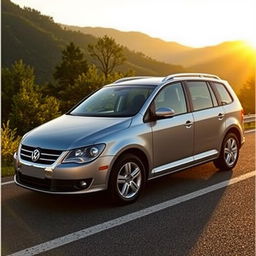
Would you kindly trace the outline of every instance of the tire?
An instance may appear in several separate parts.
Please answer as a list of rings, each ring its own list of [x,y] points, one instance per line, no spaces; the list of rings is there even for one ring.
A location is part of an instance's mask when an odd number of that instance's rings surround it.
[[[216,167],[217,168],[223,171],[227,171],[232,169],[236,166],[239,156],[239,151],[240,147],[238,138],[237,138],[236,134],[232,133],[228,133],[224,139],[223,144],[222,142],[222,147],[220,155],[218,159],[214,160],[214,164]]]
[[[112,199],[113,203],[124,204],[132,203],[137,200],[141,193],[144,187],[145,183],[145,169],[144,165],[140,159],[136,156],[132,154],[127,154],[122,156],[117,160],[112,169],[110,176],[109,185],[109,189]]]

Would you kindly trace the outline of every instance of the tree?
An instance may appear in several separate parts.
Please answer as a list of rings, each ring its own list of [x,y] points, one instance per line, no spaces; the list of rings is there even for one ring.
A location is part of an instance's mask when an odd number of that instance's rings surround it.
[[[51,96],[43,96],[38,86],[34,84],[34,80],[22,80],[20,89],[17,94],[13,96],[12,110],[10,114],[10,121],[12,127],[17,127],[18,134],[23,134],[28,131],[37,126],[58,116],[59,116],[59,103],[57,99]]]
[[[111,83],[123,77],[129,76],[133,76],[134,72],[130,70],[126,73],[116,72],[109,75],[107,79],[105,79],[104,75],[101,73],[99,74],[98,70],[95,65],[89,65],[88,71],[85,73],[80,74],[75,81],[73,85],[68,85],[65,89],[60,92],[61,102],[60,101],[61,107],[64,113],[76,104],[85,97],[90,94],[94,91],[102,87],[103,85]]]
[[[127,77],[135,76],[135,72],[134,71],[130,69],[131,70],[129,70],[126,72],[125,73],[121,72],[114,72],[109,75],[108,75],[107,79],[105,79],[104,83],[107,84],[113,83],[113,82],[117,81],[117,80],[122,78]]]
[[[11,109],[12,102],[12,98],[19,90],[23,81],[26,80],[30,80],[32,83],[35,80],[34,69],[28,65],[24,64],[22,60],[18,60],[9,68],[2,68],[2,119],[5,123],[6,122],[10,113]]]
[[[252,76],[244,85],[240,91],[239,98],[241,102],[243,107],[246,114],[253,113],[255,113],[255,76]]]
[[[64,88],[66,89],[60,92],[61,104],[61,109],[65,112],[68,110],[82,99],[88,95],[92,92],[104,85],[104,78],[102,75],[98,74],[98,71],[95,65],[90,65],[87,72],[81,74],[75,79],[74,84],[70,84]]]
[[[64,88],[64,87],[69,85],[73,85],[76,78],[82,73],[86,73],[88,69],[88,65],[86,60],[84,59],[84,55],[81,51],[79,47],[75,46],[73,42],[71,42],[62,52],[62,60],[60,64],[56,66],[55,71],[53,75],[56,80],[58,81],[59,85],[60,88]]]
[[[96,44],[89,44],[88,46],[88,50],[91,57],[95,58],[98,63],[99,68],[103,73],[105,77],[106,80],[109,74],[110,75],[116,67],[124,63],[125,59],[126,59],[123,53],[123,47],[120,45],[116,43],[114,39],[106,35],[104,36],[99,38]]]

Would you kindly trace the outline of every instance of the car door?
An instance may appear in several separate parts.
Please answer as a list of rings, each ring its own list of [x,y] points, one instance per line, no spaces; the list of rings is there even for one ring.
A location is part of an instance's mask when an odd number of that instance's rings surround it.
[[[202,159],[213,158],[218,154],[221,142],[222,135],[225,130],[225,126],[224,111],[222,106],[219,106],[215,95],[212,89],[209,84],[205,81],[187,81],[186,84],[188,92],[192,105],[194,121],[194,161],[201,161]]]
[[[157,175],[162,173],[179,167],[192,161],[193,147],[193,136],[194,130],[192,113],[188,113],[188,108],[186,103],[186,99],[183,87],[179,81],[175,83],[172,83],[164,87],[158,94],[153,102],[155,110],[162,108],[170,108],[175,111],[175,115],[169,118],[159,119],[152,123],[153,141],[154,168],[152,173]]]

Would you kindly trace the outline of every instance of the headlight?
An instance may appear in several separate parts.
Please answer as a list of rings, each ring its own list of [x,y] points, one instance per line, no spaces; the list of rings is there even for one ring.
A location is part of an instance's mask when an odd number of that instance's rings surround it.
[[[76,149],[73,150],[69,152],[67,156],[64,158],[63,163],[86,163],[95,160],[103,151],[105,147],[105,144],[97,144],[99,145],[94,145],[82,148]]]

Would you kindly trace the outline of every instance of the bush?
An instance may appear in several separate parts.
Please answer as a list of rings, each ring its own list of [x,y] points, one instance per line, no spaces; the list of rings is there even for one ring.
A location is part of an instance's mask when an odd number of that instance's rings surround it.
[[[246,115],[247,114],[251,114],[255,113],[255,76],[252,76],[244,85],[240,91],[240,94],[238,95],[244,109]]]
[[[24,134],[30,130],[50,120],[59,116],[60,115],[59,108],[59,101],[55,98],[51,96],[44,96],[40,91],[39,85],[34,84],[33,80],[23,80],[20,88],[16,95],[13,96],[12,109],[10,115],[9,115],[12,128],[16,128],[19,135]]]
[[[13,158],[13,154],[17,151],[21,137],[16,135],[16,129],[14,129],[12,130],[9,126],[9,121],[8,119],[7,123],[4,123],[1,129],[1,138],[2,136],[1,145],[1,153],[3,165],[7,165],[12,163]]]

